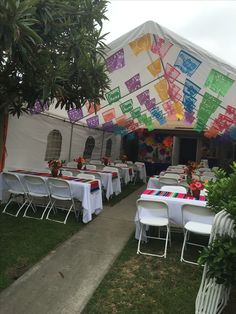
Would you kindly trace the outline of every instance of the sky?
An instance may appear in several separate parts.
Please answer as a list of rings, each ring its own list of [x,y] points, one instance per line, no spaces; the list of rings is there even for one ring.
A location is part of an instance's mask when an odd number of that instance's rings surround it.
[[[221,1],[209,0],[181,1],[137,0],[111,0],[107,8],[108,10],[106,14],[109,20],[104,22],[104,32],[110,33],[106,38],[108,44],[112,41],[143,23],[149,20],[154,21],[210,52],[216,56],[226,61],[227,63],[236,67],[236,0],[232,1],[227,0]]]

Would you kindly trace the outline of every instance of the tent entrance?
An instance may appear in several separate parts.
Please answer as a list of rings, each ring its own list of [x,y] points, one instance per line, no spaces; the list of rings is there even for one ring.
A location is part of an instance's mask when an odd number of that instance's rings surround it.
[[[179,163],[182,164],[187,164],[187,163],[189,160],[194,161],[196,161],[197,142],[197,139],[195,138],[180,138],[180,144]]]

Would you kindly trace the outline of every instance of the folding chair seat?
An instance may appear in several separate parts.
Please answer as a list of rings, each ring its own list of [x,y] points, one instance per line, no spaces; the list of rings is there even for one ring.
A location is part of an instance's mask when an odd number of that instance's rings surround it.
[[[66,224],[66,222],[71,211],[74,211],[74,213],[77,220],[79,215],[79,210],[76,209],[75,201],[72,195],[69,183],[67,181],[59,179],[53,178],[48,178],[48,181],[47,181],[49,189],[51,200],[51,206],[46,217],[47,220],[51,220],[59,223],[63,223]],[[57,208],[60,209],[67,211],[64,221],[59,220],[50,218],[49,219],[51,211],[54,211],[54,215],[57,211]],[[70,207],[66,207],[67,203],[69,203]],[[64,203],[65,205],[62,204]]]
[[[72,171],[62,170],[61,172],[62,176],[73,176],[73,172]]]
[[[173,178],[179,180],[180,178],[180,174],[167,172],[168,173],[166,173],[162,176],[160,177]]]
[[[214,217],[214,214],[209,208],[197,205],[183,204],[181,208],[182,210],[182,223],[184,230],[184,238],[181,252],[181,256],[180,261],[196,265],[199,265],[195,262],[191,261],[184,258],[184,253],[187,244],[200,247],[204,247],[203,245],[196,243],[192,242],[191,243],[189,239],[190,233],[198,234],[208,236],[210,236]]]
[[[46,212],[51,204],[51,202],[49,190],[46,183],[44,179],[38,176],[34,176],[26,175],[24,177],[24,181],[26,185],[27,189],[27,194],[29,201],[29,203],[26,208],[23,217],[37,219],[42,220]],[[32,209],[34,213],[36,214],[38,206],[44,208],[43,212],[39,218],[28,214],[28,211],[30,207]]]
[[[169,219],[168,206],[166,202],[162,201],[152,200],[138,199],[136,203],[137,205],[138,216],[138,220],[140,225],[140,231],[137,250],[137,254],[140,254],[166,258],[168,242],[168,239],[170,242],[170,232]],[[144,232],[148,226],[152,226],[161,228],[162,227],[166,227],[166,237],[164,238],[159,236],[157,237],[146,235],[146,238],[148,238],[165,241],[164,253],[162,255],[158,254],[149,253],[147,252],[141,251],[141,244],[143,237]]]
[[[174,186],[178,185],[178,179],[174,178],[171,178],[163,176],[159,178],[159,183],[162,185],[176,185]]]
[[[16,217],[17,217],[20,212],[27,203],[28,199],[25,187],[24,187],[19,178],[16,174],[13,173],[3,172],[2,177],[3,175],[3,180],[6,184],[8,188],[8,193],[9,191],[10,195],[9,199],[4,208],[2,212],[3,213]],[[16,213],[12,214],[11,212],[7,211],[8,206],[15,201],[18,205],[18,209]],[[19,198],[21,198],[23,202],[21,203],[19,202]]]

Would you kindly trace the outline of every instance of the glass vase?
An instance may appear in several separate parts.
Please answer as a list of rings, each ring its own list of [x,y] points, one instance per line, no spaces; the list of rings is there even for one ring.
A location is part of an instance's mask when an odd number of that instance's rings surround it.
[[[196,189],[198,190],[192,190],[192,195],[195,199],[199,200],[200,196],[200,190]]]
[[[57,168],[53,168],[52,167],[51,172],[52,177],[57,177],[58,175],[58,169]]]

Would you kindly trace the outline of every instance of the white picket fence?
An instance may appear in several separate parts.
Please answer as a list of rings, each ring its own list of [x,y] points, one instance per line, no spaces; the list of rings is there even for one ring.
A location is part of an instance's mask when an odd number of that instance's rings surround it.
[[[198,293],[195,304],[195,314],[220,314],[225,307],[228,301],[230,292],[230,288],[223,286],[225,285],[217,284],[214,278],[208,278],[206,274],[207,274],[207,265],[204,266],[201,284]],[[234,221],[227,212],[224,210],[216,214],[213,224],[212,231],[209,241],[210,244],[215,238],[217,234],[220,235],[228,235],[232,237],[236,236],[235,235],[234,228]]]

